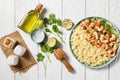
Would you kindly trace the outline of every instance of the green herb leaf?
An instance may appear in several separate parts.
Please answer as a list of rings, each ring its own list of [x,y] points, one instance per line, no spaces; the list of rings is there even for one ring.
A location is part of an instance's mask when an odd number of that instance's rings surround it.
[[[105,29],[108,30],[110,30],[111,26],[110,28],[110,24],[106,23],[105,25]]]
[[[48,24],[48,18],[44,18],[44,24]]]
[[[54,48],[50,47],[52,48],[49,49],[50,53],[53,53]]]
[[[50,20],[51,19],[54,19],[55,17],[55,13],[54,15],[53,13],[49,15]]]
[[[48,19],[48,23],[50,26],[53,22],[53,20],[52,19]]]
[[[41,43],[40,48],[41,46],[41,51],[44,52],[48,52],[52,53],[54,48],[50,47],[46,44],[45,43]]]
[[[91,45],[94,45],[93,42],[90,42]]]
[[[57,20],[55,16],[55,13],[54,15],[53,13],[49,15],[49,24],[54,24],[58,21]]]
[[[61,26],[61,19],[58,18],[57,21],[57,25],[60,26]]]
[[[105,26],[106,21],[105,20],[101,20],[100,23],[101,25]]]
[[[50,29],[46,28],[45,31],[48,32],[52,33],[52,31]]]
[[[43,57],[45,56],[41,54],[43,53],[38,53],[37,56],[37,60],[38,62],[43,61],[45,57]]]
[[[46,44],[45,43],[41,43],[40,48],[41,46],[41,51],[43,52],[47,52]]]
[[[58,25],[54,25],[53,24],[52,29],[54,32],[59,32],[59,30],[57,26]]]

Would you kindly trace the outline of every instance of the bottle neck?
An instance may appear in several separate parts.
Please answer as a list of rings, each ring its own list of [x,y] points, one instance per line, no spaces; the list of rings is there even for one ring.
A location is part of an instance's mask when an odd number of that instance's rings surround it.
[[[38,4],[35,9],[36,12],[40,12],[43,6],[42,4],[38,3]]]

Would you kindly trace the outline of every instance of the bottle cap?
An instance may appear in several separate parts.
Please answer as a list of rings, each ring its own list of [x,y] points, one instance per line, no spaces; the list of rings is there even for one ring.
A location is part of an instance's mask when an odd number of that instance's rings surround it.
[[[39,2],[35,9],[36,12],[40,12],[41,8],[42,10],[43,5],[40,3]]]

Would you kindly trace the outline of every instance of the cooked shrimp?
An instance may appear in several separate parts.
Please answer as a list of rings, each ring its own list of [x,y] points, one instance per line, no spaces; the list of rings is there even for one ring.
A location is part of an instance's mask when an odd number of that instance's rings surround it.
[[[92,37],[89,38],[86,38],[87,41],[91,41],[95,39]]]
[[[90,25],[91,28],[94,28],[95,27],[95,23],[93,21]]]
[[[100,41],[104,40],[104,35],[102,33],[100,36]]]
[[[89,26],[87,23],[83,22],[79,25],[82,26],[84,28],[90,27]]]
[[[86,41],[90,42],[94,42],[96,40],[92,37],[88,38],[86,38]]]
[[[106,52],[108,52],[108,56],[111,57],[113,57],[115,54],[118,47],[118,44],[116,42],[113,47],[113,48],[110,49]]]
[[[108,48],[108,44],[105,43],[101,45],[101,49],[103,50],[107,50]]]
[[[114,34],[112,34],[110,40],[111,41],[113,41],[117,39],[116,35]]]
[[[102,32],[103,34],[107,33],[107,32],[104,28]]]
[[[90,23],[89,20],[86,19],[85,22],[85,23],[88,27]]]
[[[106,52],[108,52],[108,56],[111,57],[115,56],[115,51],[112,49],[110,49]]]
[[[95,40],[94,43],[95,46],[99,48],[101,44],[102,43],[98,40]]]
[[[100,26],[100,22],[98,21],[96,21],[95,24],[95,26]]]
[[[115,42],[110,42],[109,45],[110,49],[111,48],[114,46]]]
[[[113,47],[113,50],[116,51],[118,47],[118,44],[116,42]]]
[[[109,43],[109,40],[101,40],[102,43]]]
[[[98,32],[103,31],[104,27],[102,26],[98,27],[96,27],[97,31],[100,31]]]
[[[97,32],[93,32],[92,36],[94,36],[97,40],[99,37],[99,36]]]
[[[89,27],[91,26],[87,27],[87,29],[90,33],[91,30],[91,27]]]
[[[103,37],[107,40],[109,40],[109,38],[110,38],[108,34],[107,34]]]
[[[109,43],[109,40],[103,38],[106,36],[102,35],[100,37],[100,41],[103,43]]]

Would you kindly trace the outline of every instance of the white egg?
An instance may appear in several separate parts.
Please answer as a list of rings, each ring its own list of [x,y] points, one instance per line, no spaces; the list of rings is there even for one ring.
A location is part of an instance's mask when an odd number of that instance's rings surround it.
[[[14,50],[14,53],[19,56],[23,56],[25,54],[26,50],[26,48],[25,48],[21,45],[17,45]]]
[[[10,55],[9,57],[8,55],[7,62],[8,64],[14,66],[18,64],[19,60],[18,56],[14,55]]]

